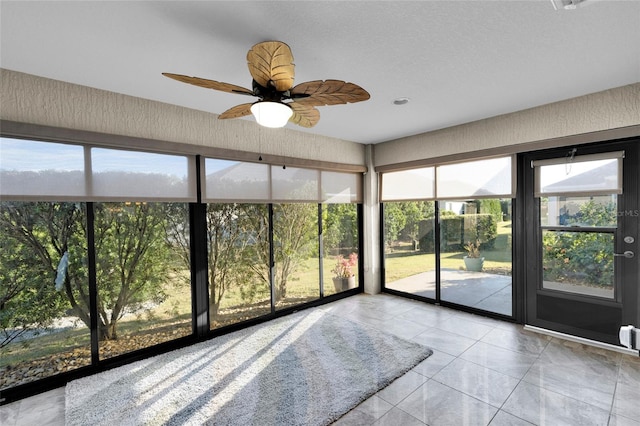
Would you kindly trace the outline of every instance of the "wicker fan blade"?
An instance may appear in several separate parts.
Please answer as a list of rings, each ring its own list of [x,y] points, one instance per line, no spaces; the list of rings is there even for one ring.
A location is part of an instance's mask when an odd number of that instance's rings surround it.
[[[278,91],[288,91],[293,85],[295,72],[294,68],[292,52],[287,44],[277,41],[269,41],[256,44],[247,52],[247,58],[249,70],[254,80],[263,87],[269,88],[273,87]]]
[[[252,91],[243,87],[227,83],[195,77],[191,77],[179,74],[165,73],[161,73],[165,76],[175,80],[194,85],[205,88],[231,93],[244,94],[254,96]]]
[[[320,112],[314,107],[310,105],[303,104],[296,102],[291,102],[286,105],[292,108],[293,114],[289,121],[294,123],[303,127],[310,128],[316,125],[320,118]]]
[[[298,102],[307,105],[319,106],[352,103],[368,100],[370,97],[369,93],[358,85],[338,80],[318,80],[298,84],[291,91],[291,96]],[[308,95],[305,97],[299,95]]]
[[[221,119],[230,119],[243,117],[251,114],[250,108],[252,105],[252,103],[244,103],[246,104],[241,104],[233,107],[223,112],[218,118]]]

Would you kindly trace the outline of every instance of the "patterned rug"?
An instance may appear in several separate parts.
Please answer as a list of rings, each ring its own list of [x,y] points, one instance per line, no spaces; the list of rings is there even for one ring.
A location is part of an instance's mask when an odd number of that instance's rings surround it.
[[[194,345],[70,382],[66,388],[66,425],[202,425],[325,425],[331,423],[430,355],[432,351],[424,346],[317,309],[291,315]]]

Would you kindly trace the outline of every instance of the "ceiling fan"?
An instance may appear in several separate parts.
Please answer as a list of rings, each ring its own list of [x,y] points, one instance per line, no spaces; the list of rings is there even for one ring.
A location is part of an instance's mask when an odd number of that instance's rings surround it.
[[[253,79],[252,90],[232,84],[178,74],[161,73],[165,76],[186,83],[214,90],[257,97],[257,102],[240,104],[225,111],[218,118],[223,119],[237,118],[253,114],[259,124],[269,127],[284,127],[288,121],[307,128],[313,127],[320,120],[320,114],[316,106],[344,104],[368,100],[370,96],[366,90],[355,84],[338,80],[316,80],[294,85],[294,71],[293,56],[289,45],[279,41],[266,41],[254,45],[247,53],[248,68]]]

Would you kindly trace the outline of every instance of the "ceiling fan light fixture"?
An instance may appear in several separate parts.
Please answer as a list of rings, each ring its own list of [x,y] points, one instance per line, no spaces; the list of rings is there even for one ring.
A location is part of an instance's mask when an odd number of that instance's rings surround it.
[[[256,120],[261,126],[272,128],[280,128],[285,126],[293,114],[293,110],[287,104],[280,102],[264,101],[260,101],[251,105],[250,109]]]

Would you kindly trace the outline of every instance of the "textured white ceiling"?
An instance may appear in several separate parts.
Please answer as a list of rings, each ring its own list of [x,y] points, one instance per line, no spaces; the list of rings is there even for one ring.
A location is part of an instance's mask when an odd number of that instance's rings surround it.
[[[296,63],[296,83],[319,79],[339,79],[357,83],[370,92],[370,101],[347,105],[320,107],[320,124],[306,131],[362,143],[375,143],[507,113],[640,81],[640,1],[588,0],[584,6],[572,11],[555,10],[550,0],[514,1],[330,1],[260,2],[178,1],[105,2],[89,1],[1,1],[0,6],[0,67],[219,114],[234,105],[248,101],[245,97],[200,88],[165,78],[160,72],[183,73],[251,88],[251,79],[246,64],[246,51],[255,43],[267,40],[282,40],[291,46]],[[409,97],[412,102],[402,106],[393,105],[394,98]]]

